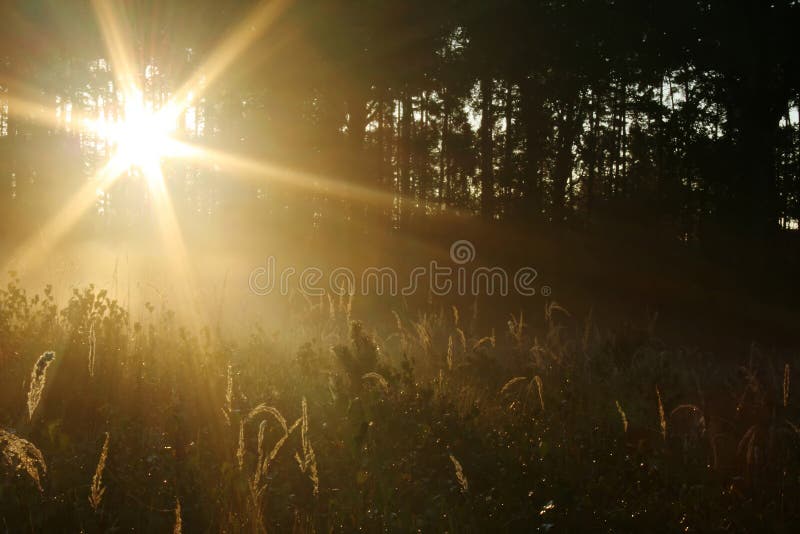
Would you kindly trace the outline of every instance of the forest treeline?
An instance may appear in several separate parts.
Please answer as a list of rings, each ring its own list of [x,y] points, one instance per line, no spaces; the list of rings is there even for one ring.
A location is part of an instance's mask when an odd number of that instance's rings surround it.
[[[214,147],[336,178],[342,189],[312,188],[297,209],[312,218],[324,218],[343,202],[350,210],[364,199],[386,199],[380,213],[397,226],[449,209],[478,214],[488,219],[587,226],[606,219],[646,228],[687,241],[701,241],[722,233],[760,237],[797,227],[800,216],[800,132],[798,126],[800,71],[794,30],[800,26],[800,4],[794,0],[682,0],[671,2],[651,0],[409,0],[401,2],[300,0],[287,2],[279,17],[222,78],[204,87],[186,135]],[[98,59],[106,57],[90,2],[71,2],[69,7],[41,0],[34,2],[2,2],[10,30],[2,39],[4,105],[0,127],[2,206],[20,202],[23,188],[58,182],[67,167],[36,156],[44,146],[52,158],[65,157],[79,144],[77,132],[54,132],[13,109],[14,93],[91,111],[99,96],[114,101],[113,67]],[[156,103],[166,99],[256,3],[252,2],[162,2],[120,2],[143,84]],[[221,186],[224,170],[181,170],[177,179],[191,185],[177,188],[195,204],[224,205],[237,197],[234,188],[255,204],[281,197],[270,185]],[[73,167],[76,177],[96,167],[85,161]]]

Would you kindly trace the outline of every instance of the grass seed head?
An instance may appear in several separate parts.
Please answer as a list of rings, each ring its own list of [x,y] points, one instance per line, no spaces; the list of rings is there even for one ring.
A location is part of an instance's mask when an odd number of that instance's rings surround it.
[[[27,403],[29,418],[31,421],[35,411],[41,400],[43,391],[46,384],[47,369],[53,361],[55,357],[55,352],[51,351],[45,351],[37,360],[31,374],[31,380],[27,397]]]
[[[43,456],[41,452],[34,444],[29,441],[17,436],[13,433],[0,428],[0,456],[5,464],[11,468],[20,471],[24,471],[34,483],[41,493],[43,490],[41,484],[41,480],[48,470]]]
[[[469,486],[467,477],[464,473],[462,465],[459,461],[453,454],[449,454],[449,457],[454,466],[456,478],[459,484],[462,493],[467,493]]]
[[[105,493],[105,488],[103,484],[103,474],[107,460],[110,436],[108,432],[106,432],[104,442],[92,480],[90,488],[89,503],[96,512],[102,501],[102,498]]]

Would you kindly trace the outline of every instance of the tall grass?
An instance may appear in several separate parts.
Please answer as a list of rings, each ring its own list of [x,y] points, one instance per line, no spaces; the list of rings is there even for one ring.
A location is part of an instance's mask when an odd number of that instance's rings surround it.
[[[47,467],[42,453],[33,443],[10,432],[4,429],[0,428],[0,451],[2,454],[3,464],[14,472],[24,472],[36,486],[40,492],[43,491],[42,484],[42,479],[47,472]]]
[[[453,306],[430,307],[416,314],[400,309],[386,325],[355,322],[351,297],[306,304],[275,331],[256,326],[247,338],[184,330],[170,311],[148,307],[135,321],[104,293],[93,288],[78,291],[59,309],[50,298],[29,296],[12,283],[0,293],[0,429],[0,516],[9,531],[102,530],[260,532],[595,530],[614,531],[790,531],[800,518],[794,503],[800,499],[800,409],[790,394],[791,372],[798,367],[796,354],[766,353],[753,345],[742,364],[659,341],[653,322],[603,332],[593,319],[580,320],[559,304],[548,303],[543,314],[498,315],[498,330],[477,328],[475,305],[470,326]],[[86,356],[100,346],[104,355],[87,368]]]
[[[108,456],[108,452],[110,435],[106,432],[105,438],[92,480],[90,488],[89,501],[92,508],[96,511],[102,502],[102,498],[105,492],[105,488],[103,484],[103,473],[105,469],[106,461]]]
[[[44,388],[46,384],[47,370],[50,365],[53,361],[55,357],[55,352],[48,351],[41,354],[34,366],[31,374],[27,397],[27,406],[29,419],[33,419],[33,415],[41,400]]]

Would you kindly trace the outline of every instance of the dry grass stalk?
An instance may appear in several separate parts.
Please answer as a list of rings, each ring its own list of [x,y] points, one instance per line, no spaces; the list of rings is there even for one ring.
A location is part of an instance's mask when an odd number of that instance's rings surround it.
[[[231,416],[233,408],[233,375],[232,366],[228,364],[227,369],[227,379],[226,386],[225,403],[222,410],[227,424],[230,426],[231,424]]]
[[[95,368],[96,348],[96,342],[95,323],[93,320],[90,326],[88,341],[89,345],[88,362],[88,369],[90,377],[94,377]]]
[[[628,420],[626,414],[618,400],[617,402],[615,399],[617,410],[621,418],[622,423],[623,427],[623,431],[626,433],[628,429]]]
[[[31,380],[27,397],[27,403],[29,418],[32,420],[33,415],[40,402],[46,382],[46,373],[49,366],[55,358],[55,352],[49,351],[45,351],[37,360],[31,374]]]
[[[508,323],[509,332],[518,345],[522,343],[522,336],[523,330],[525,326],[524,321],[523,312],[520,312],[520,316],[518,320],[512,313],[510,320],[509,319]]]
[[[667,423],[666,422],[665,413],[659,388],[656,385],[656,390],[658,405],[658,410],[660,426],[660,432],[664,440],[666,440]]]
[[[240,424],[239,441],[237,452],[237,459],[240,470],[244,468],[245,443],[244,432],[245,423],[252,421],[258,416],[269,414],[278,422],[283,432],[284,437],[279,440],[278,450],[288,436],[289,430],[286,420],[277,408],[272,407],[262,403],[253,408],[246,417]],[[259,458],[254,475],[254,487],[262,476],[270,459],[269,457],[264,460],[263,453],[263,442],[266,422],[262,421],[259,427],[258,443],[259,453]],[[274,455],[278,451],[274,449]],[[273,454],[269,455],[274,458]]]
[[[478,340],[474,343],[472,349],[475,350],[488,343],[493,345],[492,338],[491,336],[484,336]]]
[[[543,412],[545,410],[545,406],[543,398],[543,382],[540,376],[536,375],[534,378],[534,382],[536,383],[538,395],[540,401],[540,405]]]
[[[389,385],[387,380],[380,374],[376,372],[370,372],[363,375],[362,378],[364,380],[369,380],[373,381],[378,384],[384,393],[388,393],[389,389]]]
[[[556,301],[551,301],[546,308],[545,315],[547,320],[549,321],[552,319],[554,310],[562,313],[568,317],[571,317],[571,313],[567,309],[563,307]]]
[[[345,318],[346,324],[350,324],[351,320],[352,312],[352,308],[354,296],[353,292],[348,293],[348,298],[344,308]]]
[[[265,478],[269,471],[270,466],[285,443],[294,430],[298,427],[301,422],[299,417],[287,430],[287,431],[275,444],[270,452],[256,468],[253,479],[253,485],[257,496],[260,496],[266,488],[266,484],[259,486],[261,480]],[[259,451],[259,458],[263,457],[262,451]]]
[[[257,451],[258,455],[251,485],[255,494],[260,495],[260,484],[262,476],[262,465],[264,465],[264,449],[263,445],[267,423],[266,418],[260,422],[258,431],[257,444]]]
[[[34,483],[41,493],[43,490],[41,484],[41,480],[48,470],[41,451],[34,444],[12,433],[0,428],[0,453],[5,464],[10,467],[19,471],[24,471]]]
[[[396,311],[392,310],[392,313],[394,317],[395,321],[396,328],[398,332],[403,332],[403,328],[402,321],[399,315]]]
[[[502,387],[500,391],[501,394],[505,394],[511,387],[520,382],[527,380],[528,377],[522,376],[518,376],[511,379],[505,383]]]
[[[460,328],[456,328],[456,331],[458,335],[462,351],[462,353],[466,353],[467,349],[466,337],[462,329]]]
[[[333,402],[336,402],[338,398],[337,391],[337,387],[333,375],[329,375],[327,385],[329,394]]]
[[[426,326],[422,321],[418,323],[414,323],[418,334],[418,339],[420,344],[426,352],[430,352],[432,345],[432,341],[431,336]]]
[[[449,457],[454,466],[456,477],[457,480],[461,489],[462,493],[468,493],[468,480],[464,473],[462,465],[454,455],[450,453]]]
[[[330,294],[327,294],[327,296],[329,307],[329,319],[331,322],[335,321],[336,315],[336,310],[333,298]]]
[[[277,408],[261,403],[252,409],[246,418],[248,422],[254,420],[258,415],[267,414],[272,415],[276,419],[283,429],[284,433],[288,433],[287,424],[286,420]]]
[[[790,384],[790,366],[787,362],[784,367],[783,388],[783,406],[788,407],[789,396]]]
[[[260,479],[260,475],[261,467],[264,462],[264,451],[263,446],[265,434],[267,423],[266,418],[260,422],[259,427],[257,439],[257,445],[258,457],[256,465],[256,470],[254,474],[254,486],[257,486]]]
[[[452,370],[454,361],[454,344],[452,336],[448,336],[448,345],[446,359],[447,365],[449,370]]]
[[[459,325],[460,316],[458,308],[454,305],[452,305],[452,309],[454,324],[455,327],[458,327]]]
[[[272,447],[272,449],[265,458],[263,451],[259,446],[258,456],[259,460],[253,473],[253,480],[252,484],[254,495],[259,498],[267,487],[267,483],[261,481],[265,481],[269,472],[269,467],[278,455],[283,446],[289,438],[289,434],[284,434]],[[296,423],[292,426],[291,430],[295,429],[297,425]],[[261,421],[262,425],[267,421]]]
[[[92,508],[96,511],[101,503],[106,488],[103,485],[103,474],[108,454],[108,451],[110,435],[106,431],[104,442],[98,462],[92,479],[92,483],[90,489],[89,501]]]
[[[244,434],[244,426],[245,422],[243,419],[240,423],[238,445],[236,454],[237,462],[240,470],[242,470],[244,466],[245,443]]]
[[[173,534],[182,534],[182,526],[181,505],[179,497],[176,501],[175,514],[175,523],[173,529]]]
[[[302,398],[302,412],[301,439],[303,455],[301,459],[299,453],[294,454],[300,468],[301,472],[308,475],[313,484],[313,493],[315,496],[319,494],[319,483],[318,472],[315,454],[311,444],[308,438],[308,415],[307,402],[305,397]]]
[[[745,456],[746,463],[748,471],[755,465],[756,459],[756,448],[758,433],[757,425],[752,425],[743,435],[737,446],[737,454]]]
[[[240,424],[239,446],[237,452],[237,459],[241,470],[244,466],[245,443],[244,434],[244,425],[261,415],[271,415],[278,423],[282,431],[282,435],[273,446],[269,453],[265,455],[265,441],[267,421],[263,419],[259,425],[257,441],[258,455],[257,461],[250,484],[254,504],[258,510],[259,499],[267,487],[266,483],[262,483],[265,479],[271,464],[291,434],[301,424],[301,419],[296,420],[292,425],[288,426],[285,417],[275,408],[262,403],[254,408]]]

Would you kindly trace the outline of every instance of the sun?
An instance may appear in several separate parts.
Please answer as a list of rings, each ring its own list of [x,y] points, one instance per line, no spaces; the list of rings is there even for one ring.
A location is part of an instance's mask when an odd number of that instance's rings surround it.
[[[178,155],[178,144],[173,135],[177,128],[177,110],[175,105],[171,103],[156,111],[147,108],[140,91],[131,91],[125,96],[124,113],[117,121],[88,121],[86,127],[100,138],[108,142],[116,168],[124,169],[137,168],[152,186],[163,180],[161,165],[165,158]]]
[[[41,103],[15,102],[21,109],[36,110],[36,116],[49,125],[60,129],[62,120],[80,125],[80,136],[88,135],[87,143],[94,143],[105,160],[91,177],[70,196],[59,210],[44,221],[42,230],[18,246],[10,256],[15,266],[32,266],[49,259],[49,253],[97,203],[97,192],[109,189],[117,180],[129,177],[133,168],[145,179],[164,250],[170,259],[173,280],[180,298],[195,316],[192,322],[198,331],[202,312],[192,298],[196,288],[192,281],[192,270],[163,171],[164,160],[185,160],[219,169],[219,164],[238,169],[246,176],[287,176],[294,180],[305,177],[300,173],[288,172],[265,162],[250,160],[190,143],[183,121],[186,111],[203,98],[203,93],[250,47],[290,4],[291,0],[260,1],[208,54],[207,58],[192,71],[182,85],[175,87],[163,105],[155,106],[147,99],[140,81],[147,78],[135,59],[135,48],[129,34],[131,24],[114,7],[118,3],[94,0],[92,4],[112,66],[114,99],[71,114],[63,119],[53,110],[54,120],[44,119]],[[0,272],[10,270],[10,262]]]
[[[147,110],[139,101],[126,105],[125,118],[112,129],[112,141],[116,143],[117,152],[116,156],[122,158],[125,162],[143,169],[159,163],[163,157],[170,155],[171,136],[175,130],[175,124],[168,121],[169,115],[164,112],[154,113]]]

